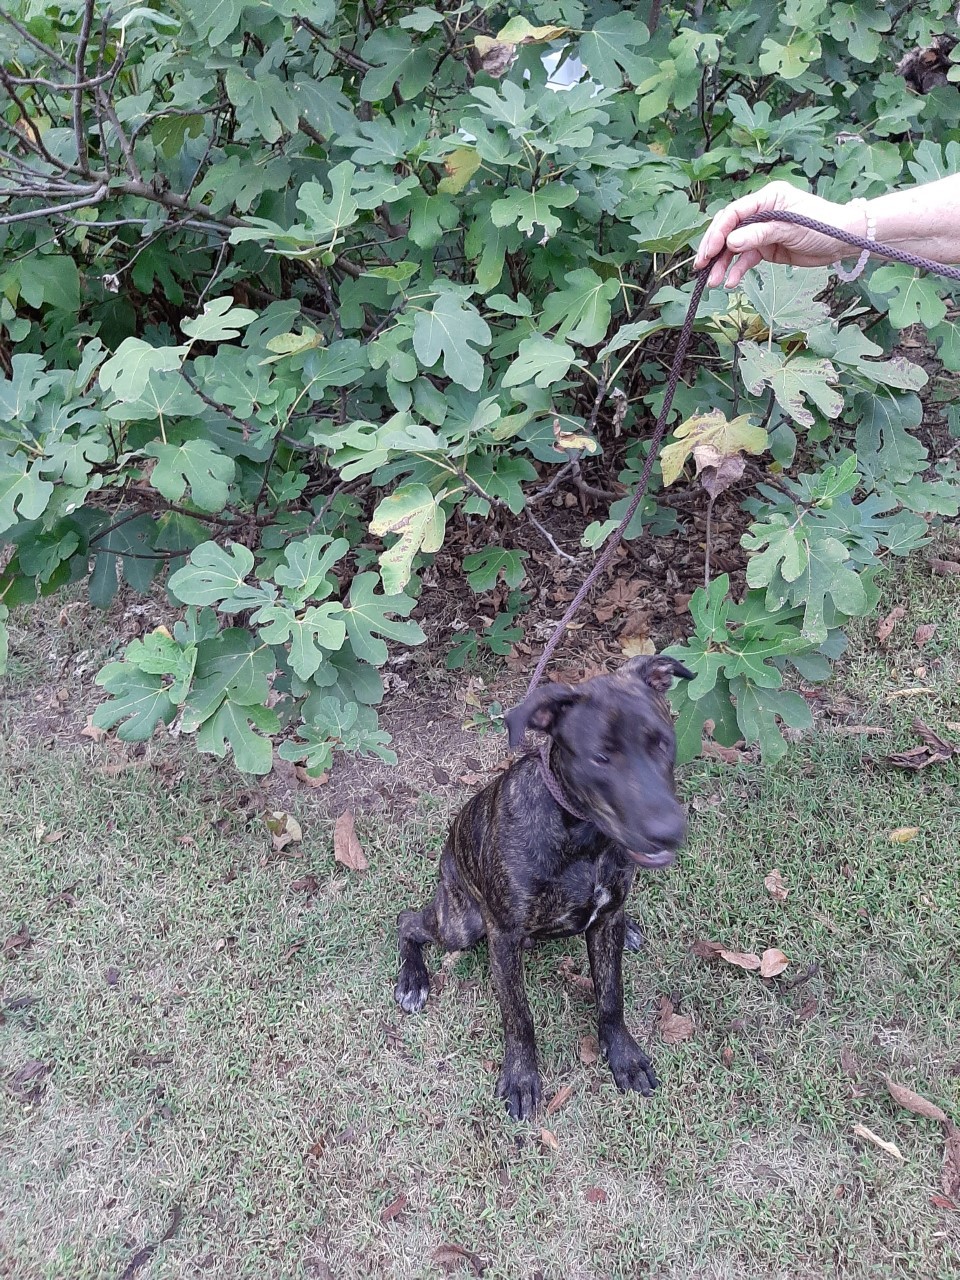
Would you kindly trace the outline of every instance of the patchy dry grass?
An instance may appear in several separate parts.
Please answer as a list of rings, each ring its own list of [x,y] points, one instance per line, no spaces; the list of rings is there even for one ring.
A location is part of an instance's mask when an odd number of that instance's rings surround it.
[[[582,939],[540,947],[526,965],[549,1096],[567,1084],[572,1098],[547,1119],[559,1149],[543,1146],[539,1126],[514,1126],[491,1096],[500,1034],[483,948],[448,962],[425,1014],[407,1019],[392,1004],[395,911],[429,892],[441,836],[435,797],[422,795],[417,816],[403,825],[359,824],[372,866],[361,878],[333,865],[330,829],[306,793],[296,798],[305,838],[297,857],[276,856],[243,780],[166,741],[146,765],[102,773],[108,745],[22,731],[35,682],[52,679],[42,657],[19,670],[20,702],[7,704],[0,768],[0,942],[23,928],[31,941],[0,956],[0,1272],[14,1280],[119,1278],[143,1249],[174,1229],[136,1271],[137,1278],[440,1277],[436,1247],[453,1242],[480,1256],[489,1278],[799,1280],[818,1276],[956,1280],[960,1215],[936,1207],[943,1144],[939,1126],[896,1108],[886,1093],[885,1072],[960,1116],[960,766],[955,762],[913,775],[884,767],[885,753],[914,745],[913,714],[939,729],[960,721],[960,620],[953,583],[931,580],[919,565],[888,586],[889,602],[909,609],[884,651],[865,630],[856,636],[842,676],[829,692],[851,700],[849,718],[890,734],[842,737],[829,729],[795,746],[778,768],[701,762],[683,778],[693,815],[691,839],[674,873],[644,881],[634,899],[650,945],[626,963],[629,1019],[654,1052],[664,1085],[652,1101],[618,1095],[603,1065],[581,1065],[578,1040],[594,1031],[592,1009],[556,972],[564,954],[586,967]],[[706,937],[751,950],[782,946],[792,966],[776,981],[695,959],[689,945]],[[695,1037],[671,1048],[658,1042],[654,1013],[664,993],[695,1019]],[[858,1121],[901,1148],[902,1164],[852,1136]],[[784,904],[770,899],[762,878],[778,866],[791,892]],[[912,643],[916,625],[939,625],[923,652]],[[891,844],[890,829],[920,827],[910,844]],[[789,983],[815,962],[819,970],[798,986]]]

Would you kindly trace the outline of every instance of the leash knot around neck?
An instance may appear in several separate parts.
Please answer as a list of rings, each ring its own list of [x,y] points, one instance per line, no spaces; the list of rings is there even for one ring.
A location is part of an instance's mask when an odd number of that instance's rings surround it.
[[[560,808],[579,820],[584,821],[591,821],[590,817],[573,804],[565,793],[559,780],[550,767],[550,753],[552,744],[549,738],[545,738],[541,743],[540,752],[540,763],[541,775],[548,792]]]

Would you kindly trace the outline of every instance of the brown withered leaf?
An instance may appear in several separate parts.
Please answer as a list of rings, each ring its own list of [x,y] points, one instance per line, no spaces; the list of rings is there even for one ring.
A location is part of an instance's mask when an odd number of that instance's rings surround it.
[[[576,971],[573,960],[570,956],[563,956],[557,969],[557,974],[577,992],[586,998],[592,999],[594,994],[594,984],[592,978],[581,974]]]
[[[479,56],[481,69],[494,78],[498,78],[504,74],[509,67],[515,54],[515,45],[508,42],[500,42],[488,36],[481,36],[476,37],[474,44]]]
[[[477,1276],[482,1276],[487,1266],[486,1262],[477,1254],[456,1244],[445,1242],[432,1251],[432,1260],[442,1268],[447,1275],[453,1274],[459,1270],[467,1269]]]
[[[943,1192],[955,1202],[960,1201],[960,1130],[954,1124],[949,1124],[947,1134],[941,1178]]]
[[[29,1060],[11,1074],[8,1080],[8,1087],[12,1095],[19,1101],[26,1103],[34,1103],[40,1100],[44,1090],[46,1078],[52,1069],[51,1064],[40,1060]]]
[[[93,719],[92,715],[87,715],[85,727],[80,732],[80,736],[88,737],[95,743],[100,741],[107,736],[107,731],[93,724]]]
[[[955,749],[953,745],[934,732],[920,718],[914,718],[912,728],[923,740],[923,744],[900,753],[894,753],[885,757],[886,762],[900,768],[918,770],[936,764],[943,763],[950,759]]]
[[[949,1118],[943,1110],[935,1104],[904,1086],[893,1081],[886,1074],[883,1078],[892,1099],[900,1106],[914,1114],[946,1124],[950,1123]]]
[[[26,923],[23,923],[16,932],[8,936],[3,944],[2,950],[4,957],[11,958],[31,945],[33,940]]]
[[[585,1188],[584,1197],[587,1202],[593,1204],[602,1204],[607,1202],[608,1197],[606,1192],[603,1188],[595,1186]]]
[[[929,562],[931,566],[933,573],[942,576],[951,576],[960,575],[960,565],[957,561],[933,558]]]
[[[312,873],[308,873],[291,882],[290,888],[298,892],[304,892],[308,894],[312,894],[316,893],[319,887],[319,881]]]
[[[895,1143],[886,1141],[865,1125],[858,1123],[853,1126],[853,1134],[871,1143],[895,1159],[904,1162],[905,1158]]]
[[[771,948],[764,951],[760,961],[760,976],[765,979],[775,977],[784,971],[790,962],[788,957],[780,950],[776,948]]]
[[[542,1146],[546,1149],[555,1151],[559,1150],[559,1143],[554,1133],[545,1128],[541,1128],[540,1135],[540,1139]]]
[[[329,776],[329,772],[323,772],[316,776],[311,776],[307,771],[305,767],[297,765],[294,770],[296,778],[308,788],[315,789],[322,787],[328,782]]]
[[[466,785],[473,786],[486,781],[486,777],[483,773],[471,771],[459,776],[459,781]]]
[[[899,827],[888,832],[888,840],[893,843],[900,844],[908,843],[917,837],[920,829],[917,827]]]
[[[860,1065],[857,1057],[854,1051],[847,1047],[842,1047],[840,1053],[840,1065],[845,1074],[850,1078],[855,1080],[859,1078],[860,1072]]]
[[[738,764],[744,759],[743,752],[735,746],[724,746],[709,738],[703,738],[701,746],[701,753],[704,757],[718,759],[728,764]]]
[[[933,1206],[939,1208],[949,1211],[958,1211],[958,1206],[949,1199],[933,1193],[930,1197],[930,1201]]]
[[[546,1107],[546,1114],[551,1115],[563,1108],[573,1095],[573,1088],[569,1085],[564,1085],[555,1093]]]
[[[719,959],[720,955],[724,948],[722,943],[706,940],[696,940],[691,947],[691,952],[698,958],[710,961]]]
[[[719,957],[731,965],[750,971],[760,969],[762,961],[755,953],[746,953],[724,949],[720,949]]]
[[[334,859],[352,870],[359,872],[365,871],[369,866],[356,833],[354,816],[350,810],[345,810],[336,821],[334,835]]]
[[[281,955],[279,962],[281,965],[289,962],[305,945],[305,939],[297,939],[287,946]]]
[[[597,1038],[591,1035],[588,1035],[581,1038],[579,1046],[579,1055],[582,1064],[586,1066],[592,1065],[598,1062],[599,1058],[599,1044]]]
[[[385,1225],[393,1220],[407,1207],[408,1201],[408,1197],[401,1192],[391,1203],[384,1207],[380,1214],[380,1221],[382,1225]]]
[[[771,897],[778,902],[782,902],[787,899],[789,891],[785,885],[780,870],[775,867],[764,879],[764,885]]]
[[[626,639],[621,639],[621,650],[626,657],[651,656],[656,653],[655,643],[649,637],[633,636]]]
[[[921,625],[916,628],[914,636],[914,641],[917,647],[922,647],[928,643],[937,631],[937,625],[931,623]]]
[[[665,1044],[674,1044],[681,1043],[691,1038],[694,1033],[694,1026],[692,1016],[675,1013],[672,1001],[663,995],[660,999],[659,1022],[661,1038]]]
[[[887,616],[878,623],[876,630],[876,638],[881,644],[885,644],[889,638],[898,622],[905,616],[906,610],[904,606],[896,606]]]

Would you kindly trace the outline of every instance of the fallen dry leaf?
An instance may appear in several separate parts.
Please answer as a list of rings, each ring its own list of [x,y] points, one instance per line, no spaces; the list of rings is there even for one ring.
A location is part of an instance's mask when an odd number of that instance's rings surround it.
[[[176,838],[177,845],[185,848],[197,846],[197,841],[193,836],[187,835],[183,835]]]
[[[380,1221],[383,1226],[396,1218],[407,1206],[408,1202],[408,1198],[405,1194],[401,1193],[380,1212]]]
[[[459,776],[459,781],[469,786],[474,786],[486,781],[486,777],[483,773],[471,771]]]
[[[606,1192],[603,1188],[593,1186],[585,1188],[584,1197],[587,1202],[593,1204],[602,1204],[607,1202],[608,1197]]]
[[[556,1092],[547,1105],[546,1110],[546,1114],[550,1115],[555,1113],[565,1106],[573,1094],[573,1088],[568,1085],[564,1085]]]
[[[5,957],[11,958],[21,951],[30,946],[33,939],[25,922],[16,932],[8,936],[3,944],[2,950]]]
[[[555,1135],[548,1129],[542,1128],[540,1134],[541,1144],[547,1149],[556,1151],[559,1150],[559,1143]]]
[[[781,902],[786,901],[789,891],[785,885],[780,870],[775,868],[764,879],[764,885],[771,897],[775,900]]]
[[[932,694],[936,692],[932,687],[924,686],[910,686],[895,690],[885,696],[885,701],[890,702],[902,698]]]
[[[694,1033],[693,1020],[691,1016],[676,1013],[672,1002],[668,997],[662,996],[660,1000],[659,1023],[661,1038],[665,1044],[674,1044],[683,1042],[691,1038]]]
[[[290,888],[298,892],[304,892],[311,894],[316,893],[319,887],[319,881],[312,873],[308,873],[291,882]]]
[[[598,1062],[599,1058],[599,1044],[596,1037],[589,1035],[581,1038],[579,1046],[579,1055],[582,1064],[586,1066],[592,1065]]]
[[[29,1060],[12,1073],[8,1080],[8,1089],[19,1102],[32,1103],[39,1101],[43,1093],[47,1076],[52,1069],[51,1064],[40,1060]]]
[[[566,956],[561,959],[557,969],[558,975],[562,978],[577,992],[587,998],[592,999],[594,994],[594,984],[592,978],[578,973],[575,968],[571,957]]]
[[[649,656],[656,653],[656,646],[651,638],[636,636],[621,640],[621,650],[626,657]]]
[[[298,780],[309,788],[316,789],[327,784],[329,777],[329,773],[324,772],[316,776],[311,776],[303,766],[296,766],[294,772]]]
[[[931,623],[921,625],[916,628],[914,636],[914,641],[917,647],[922,647],[928,643],[937,631],[937,625]]]
[[[915,838],[919,833],[919,827],[899,827],[888,832],[888,840],[893,843],[900,844],[904,844],[909,842]]]
[[[841,1067],[845,1074],[851,1079],[855,1079],[859,1078],[860,1072],[860,1065],[855,1052],[847,1047],[843,1047],[840,1051],[840,1061]]]
[[[889,1155],[900,1161],[905,1163],[905,1158],[895,1143],[885,1141],[865,1125],[858,1123],[853,1126],[853,1133],[857,1136],[870,1142]]]
[[[960,1200],[960,1130],[954,1124],[948,1124],[947,1135],[941,1179],[941,1183],[944,1193],[954,1201]]]
[[[853,725],[832,725],[829,731],[839,736],[861,736],[878,735],[889,736],[890,730],[886,728],[859,724]]]
[[[941,576],[949,576],[960,575],[960,565],[957,561],[932,558],[929,562],[934,573]]]
[[[352,870],[360,872],[368,869],[368,863],[356,834],[354,816],[350,810],[345,810],[336,821],[334,835],[334,859]]]
[[[291,815],[282,811],[269,811],[265,816],[266,825],[271,833],[273,849],[277,852],[282,851],[288,844],[302,841],[302,829],[298,821]]]
[[[891,1097],[898,1105],[915,1114],[946,1124],[950,1124],[949,1118],[943,1110],[935,1104],[904,1086],[892,1081],[888,1075],[883,1077]]]
[[[950,1211],[957,1211],[958,1206],[946,1197],[935,1194],[930,1196],[931,1204],[938,1208],[944,1209]]]
[[[885,757],[885,761],[897,767],[913,770],[917,770],[949,760],[954,752],[954,746],[934,732],[919,718],[915,718],[912,723],[912,729],[924,739],[923,744],[901,753],[894,753]]]
[[[754,954],[722,949],[718,952],[721,959],[732,965],[751,971],[761,968],[761,958]]]
[[[734,746],[728,747],[720,744],[709,738],[703,738],[701,744],[701,753],[704,757],[718,759],[728,764],[737,764],[743,760],[744,754],[740,749]]]
[[[281,955],[279,963],[282,965],[287,963],[305,946],[305,939],[298,939],[288,945]]]
[[[876,630],[876,636],[878,641],[883,644],[888,640],[898,621],[905,616],[906,610],[903,606],[896,606],[887,616],[878,623]]]
[[[705,940],[697,940],[692,944],[691,949],[692,953],[698,958],[706,960],[713,960],[718,959],[724,949],[721,943]]]
[[[783,972],[790,963],[789,958],[780,950],[773,947],[764,951],[760,961],[760,974],[762,978],[772,978]]]
[[[728,1068],[731,1067],[734,1059],[734,1052],[732,1047],[728,1046],[723,1049],[721,1056],[721,1060],[724,1066]]]
[[[88,737],[95,742],[99,742],[107,736],[107,731],[93,724],[93,719],[92,715],[87,715],[85,727],[80,732],[80,736]]]
[[[464,1268],[471,1270],[475,1276],[482,1276],[487,1264],[479,1255],[458,1245],[451,1243],[445,1243],[433,1249],[432,1258],[448,1275]]]

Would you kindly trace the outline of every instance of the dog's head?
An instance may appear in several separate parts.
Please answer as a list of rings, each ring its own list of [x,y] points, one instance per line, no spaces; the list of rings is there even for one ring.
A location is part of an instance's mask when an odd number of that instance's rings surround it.
[[[690,680],[695,674],[674,658],[657,655],[632,659],[615,675],[595,677],[576,686],[557,684],[543,686],[506,716],[511,748],[519,746],[528,728],[549,734],[554,744],[551,761],[568,793],[602,832],[624,848],[641,867],[669,866],[685,836],[686,816],[674,790],[675,736],[665,694],[675,676]]]

